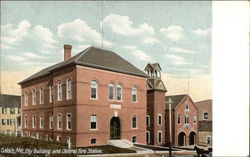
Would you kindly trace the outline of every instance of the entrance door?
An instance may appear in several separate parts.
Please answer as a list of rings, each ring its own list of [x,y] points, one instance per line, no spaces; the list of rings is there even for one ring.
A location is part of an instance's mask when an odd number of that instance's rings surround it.
[[[120,134],[121,136],[120,129],[120,121],[118,117],[113,117],[110,122],[110,139],[120,139]]]
[[[180,132],[182,133],[179,133],[178,138],[178,146],[185,146],[186,136],[184,132]]]
[[[195,142],[196,134],[195,132],[191,132],[189,136],[189,145],[195,145],[196,141]]]

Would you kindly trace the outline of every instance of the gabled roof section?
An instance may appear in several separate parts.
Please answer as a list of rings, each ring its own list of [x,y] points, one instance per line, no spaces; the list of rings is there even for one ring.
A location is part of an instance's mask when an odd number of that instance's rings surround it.
[[[160,90],[168,92],[167,91],[167,90],[162,80],[152,79],[148,79],[147,82],[149,88],[146,90]]]
[[[159,63],[147,63],[149,64],[145,67],[144,71],[153,70],[160,70],[161,71],[162,70]]]
[[[18,84],[21,84],[35,79],[44,76],[51,74],[52,72],[64,67],[72,65],[81,65],[100,69],[112,71],[126,74],[138,76],[148,78],[148,75],[143,72],[139,69],[121,57],[114,52],[91,46],[83,51],[74,56],[67,60],[54,65],[44,69],[22,81]]]
[[[165,96],[165,104],[167,105],[167,109],[168,109],[168,105],[170,104],[167,103],[169,100],[170,97],[172,102],[173,102],[171,106],[173,110],[174,109],[182,102],[182,100],[187,96],[189,96],[187,94],[183,94],[181,95],[177,95]]]
[[[19,96],[13,95],[1,94],[0,97],[0,106],[3,107],[13,108],[11,107],[15,108],[19,108],[21,107],[20,102],[21,104],[21,97]]]

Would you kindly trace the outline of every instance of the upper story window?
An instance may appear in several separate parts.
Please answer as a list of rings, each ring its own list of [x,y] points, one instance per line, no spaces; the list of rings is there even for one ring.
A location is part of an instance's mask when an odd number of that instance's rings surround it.
[[[204,112],[204,120],[208,120],[208,113],[206,112]]]
[[[36,90],[34,88],[32,91],[32,105],[35,105],[36,103]]]
[[[60,81],[59,80],[57,84],[58,88],[58,101],[61,101],[62,99],[62,82]]]
[[[150,116],[148,115],[146,115],[146,126],[150,126]]]
[[[7,114],[7,108],[4,106],[2,106],[2,114]]]
[[[57,127],[58,129],[62,129],[62,114],[60,112],[57,117]]]
[[[189,124],[189,117],[187,113],[185,116],[185,124]]]
[[[36,128],[36,116],[32,116],[32,128]]]
[[[15,114],[15,108],[11,107],[10,110],[10,114]]]
[[[178,119],[177,120],[178,124],[181,124],[181,114],[178,114]]]
[[[24,106],[27,106],[28,104],[28,95],[27,91],[25,92],[24,93]]]
[[[161,127],[162,123],[162,114],[158,114],[158,125],[160,125]]]
[[[109,85],[109,100],[114,100],[114,85],[115,84],[111,83]]]
[[[44,102],[44,91],[42,87],[40,90],[40,104],[43,104]]]
[[[67,87],[66,85],[67,89],[66,87],[67,92],[65,93],[67,93],[66,97],[68,98],[66,99],[72,99],[72,81],[73,80],[69,79],[67,81]]]
[[[49,95],[50,95],[49,99],[50,103],[52,103],[54,98],[54,92],[53,85],[50,85],[49,88]]]
[[[137,89],[134,85],[132,88],[132,100],[133,102],[137,102]]]
[[[189,111],[189,104],[188,102],[185,106],[185,110],[188,111]]]
[[[40,117],[40,128],[44,128],[44,118],[42,114]]]
[[[72,116],[69,112],[66,116],[66,126],[67,130],[71,130],[72,128]]]
[[[120,101],[122,100],[122,87],[119,83],[117,86],[117,100]]]
[[[49,120],[49,128],[52,129],[53,127],[53,115],[50,115]]]
[[[91,122],[91,129],[97,129],[97,116],[95,115],[91,115],[90,124]]]
[[[132,128],[137,128],[137,118],[138,117],[134,116],[132,118]]]
[[[197,119],[197,116],[195,115],[194,114],[193,123],[196,123]]]
[[[25,115],[24,120],[24,127],[27,128],[28,123],[28,119],[27,115]]]
[[[92,80],[91,83],[91,98],[96,99],[97,99],[98,88],[98,84],[96,80]]]

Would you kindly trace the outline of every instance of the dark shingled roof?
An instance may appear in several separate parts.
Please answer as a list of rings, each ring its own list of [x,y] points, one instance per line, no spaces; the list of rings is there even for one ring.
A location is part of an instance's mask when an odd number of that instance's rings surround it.
[[[20,96],[12,95],[1,94],[0,97],[0,105],[3,107],[8,107],[8,108],[12,107],[16,108],[20,108],[21,104],[20,106],[21,101],[20,103],[21,98]]]
[[[92,46],[74,56],[67,60],[54,65],[44,69],[20,82],[19,84],[21,84],[25,82],[30,81],[37,78],[48,75],[52,72],[58,69],[63,68],[70,65],[81,65],[100,69],[112,71],[127,74],[148,78],[148,75],[143,72],[127,61],[118,55],[114,52],[95,47]]]
[[[212,121],[199,121],[198,125],[199,124],[198,128],[199,130],[200,131],[207,131],[212,132]]]
[[[172,102],[173,102],[171,106],[172,109],[175,109],[180,102],[185,98],[186,95],[187,97],[187,94],[183,94],[181,95],[177,95],[165,96],[165,101],[166,109],[168,109],[168,105],[170,104],[167,103],[169,100],[170,97]]]
[[[154,79],[148,79],[147,81],[149,89],[148,87],[148,90],[152,90],[153,88],[153,90],[157,89],[158,90],[167,91],[167,90],[162,80]],[[160,84],[161,82],[162,86],[161,88]]]

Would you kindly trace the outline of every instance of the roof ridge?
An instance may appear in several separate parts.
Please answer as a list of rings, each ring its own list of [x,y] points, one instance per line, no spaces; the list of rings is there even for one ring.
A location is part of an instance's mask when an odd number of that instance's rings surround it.
[[[167,95],[164,97],[175,96],[187,96],[189,94],[178,94],[174,95]]]

